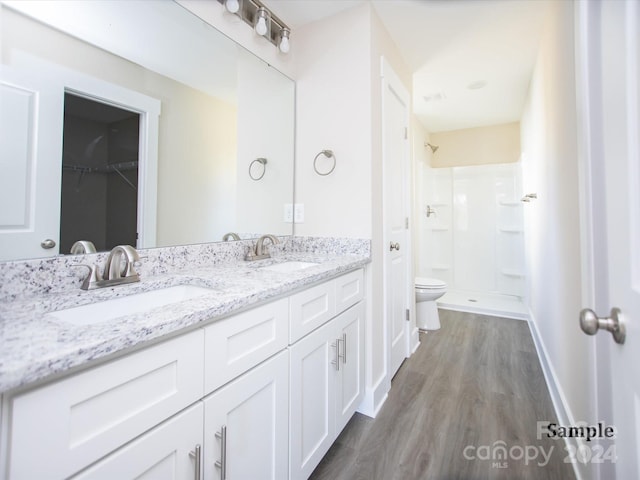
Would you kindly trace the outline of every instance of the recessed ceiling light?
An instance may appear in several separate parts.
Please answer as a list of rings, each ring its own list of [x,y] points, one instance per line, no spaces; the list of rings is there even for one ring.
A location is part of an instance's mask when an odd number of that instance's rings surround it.
[[[466,87],[471,90],[475,90],[484,88],[487,84],[488,83],[484,80],[478,80],[471,83]]]

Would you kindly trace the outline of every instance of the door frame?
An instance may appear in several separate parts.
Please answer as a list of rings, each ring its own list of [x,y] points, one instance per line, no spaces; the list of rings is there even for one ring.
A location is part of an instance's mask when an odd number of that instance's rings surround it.
[[[599,77],[602,65],[599,49],[599,2],[576,2],[574,14],[575,22],[575,58],[579,189],[581,258],[582,279],[581,286],[582,307],[591,308],[598,312],[608,312],[610,307],[607,259],[607,219],[605,211],[606,193],[605,176],[606,166],[603,160],[604,140],[601,134],[603,126]],[[590,416],[592,421],[602,421],[609,425],[613,425],[613,403],[611,384],[602,381],[609,377],[611,336],[600,334],[589,339],[589,354],[584,363],[589,372]],[[615,465],[609,462],[581,465],[593,479],[615,478]],[[605,451],[608,445],[603,444]]]
[[[89,75],[24,54],[17,61],[17,68],[34,72],[46,72],[48,80],[56,83],[62,100],[65,93],[70,94],[140,114],[139,129],[139,153],[137,208],[137,228],[138,236],[136,248],[151,248],[156,246],[157,222],[158,153],[159,147],[159,119],[161,112],[161,101],[127,88],[98,79]]]
[[[382,176],[383,185],[382,192],[383,207],[385,202],[385,195],[384,180],[389,161],[385,153],[385,131],[386,127],[385,114],[385,91],[390,87],[406,106],[405,126],[406,126],[405,146],[403,153],[403,215],[409,223],[404,230],[402,244],[404,251],[405,291],[403,295],[405,310],[409,310],[411,318],[415,318],[414,311],[411,300],[413,292],[412,269],[412,255],[410,221],[411,217],[410,186],[410,141],[409,137],[411,98],[410,94],[385,57],[381,55],[380,60],[381,94],[381,101]],[[387,384],[389,388],[393,374],[391,370],[391,347],[390,320],[388,316],[388,290],[386,280],[388,273],[387,260],[387,250],[390,240],[388,236],[387,218],[382,208],[382,224],[383,228],[381,252],[382,256],[383,286],[383,307],[385,358],[387,374]],[[418,331],[414,322],[405,322],[405,356],[410,357],[413,343],[417,347]],[[410,328],[412,323],[414,327],[412,332]]]

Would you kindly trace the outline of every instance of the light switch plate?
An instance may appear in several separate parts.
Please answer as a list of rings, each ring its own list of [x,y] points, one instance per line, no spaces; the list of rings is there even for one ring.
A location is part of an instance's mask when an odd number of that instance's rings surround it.
[[[294,219],[295,223],[304,223],[304,204],[294,204]]]
[[[284,222],[287,223],[291,223],[293,222],[294,212],[293,204],[284,204]]]

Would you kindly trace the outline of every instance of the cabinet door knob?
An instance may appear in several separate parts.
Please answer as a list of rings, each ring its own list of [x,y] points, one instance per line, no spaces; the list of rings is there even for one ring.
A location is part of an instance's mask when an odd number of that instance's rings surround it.
[[[395,251],[399,251],[400,249],[400,244],[397,242],[390,242],[390,251],[397,250]]]

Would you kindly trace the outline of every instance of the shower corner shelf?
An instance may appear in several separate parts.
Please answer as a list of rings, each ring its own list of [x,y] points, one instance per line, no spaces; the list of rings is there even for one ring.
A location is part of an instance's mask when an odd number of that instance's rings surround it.
[[[499,203],[499,205],[504,206],[516,207],[521,205],[521,201],[510,201],[500,200]]]
[[[434,264],[436,265],[432,265],[431,268],[432,270],[443,271],[449,270],[451,269],[450,265],[444,264]]]
[[[523,278],[525,276],[523,272],[519,270],[511,269],[503,268],[505,269],[501,269],[501,273],[506,276]]]

